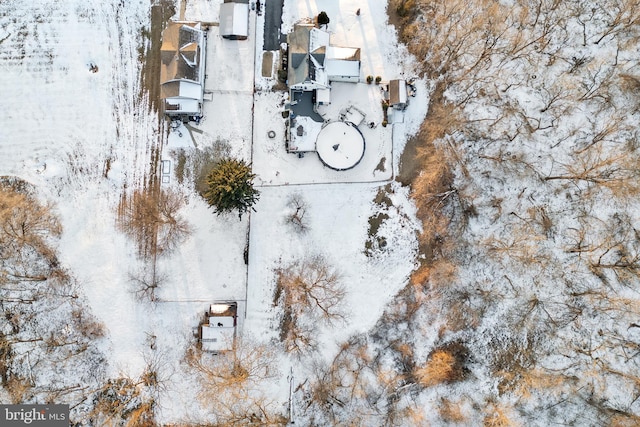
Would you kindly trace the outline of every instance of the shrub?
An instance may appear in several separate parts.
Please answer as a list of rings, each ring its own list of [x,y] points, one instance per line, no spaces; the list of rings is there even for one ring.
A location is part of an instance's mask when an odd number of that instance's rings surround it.
[[[370,84],[372,83],[374,79],[372,75],[368,75],[366,78],[367,83]]]
[[[317,23],[320,25],[325,25],[329,24],[330,20],[330,19],[325,11],[321,11],[317,17]]]
[[[194,188],[199,194],[204,195],[207,189],[207,177],[210,171],[222,160],[230,157],[231,151],[231,145],[226,141],[220,140],[216,140],[211,146],[207,146],[201,149],[195,150],[190,161],[187,165],[187,169],[192,169]]]
[[[461,402],[457,402],[444,398],[442,398],[438,407],[438,412],[441,418],[445,421],[449,423],[461,423],[468,422],[467,416],[465,414],[462,408]]]
[[[376,76],[375,78],[375,82],[376,84],[380,84],[381,80],[382,82],[382,77],[380,76]]]
[[[450,353],[440,350],[438,350],[433,353],[431,357],[423,367],[416,369],[415,375],[419,383],[424,386],[427,387],[450,381],[454,371],[455,358]]]
[[[460,343],[450,343],[433,351],[424,366],[414,370],[414,375],[418,383],[425,387],[429,387],[443,383],[448,383],[463,380],[465,371],[464,364],[468,356],[468,351],[464,345]]]
[[[417,9],[416,8],[415,0],[401,0],[401,3],[397,6],[396,10],[397,14],[401,17],[408,17],[416,13]]]

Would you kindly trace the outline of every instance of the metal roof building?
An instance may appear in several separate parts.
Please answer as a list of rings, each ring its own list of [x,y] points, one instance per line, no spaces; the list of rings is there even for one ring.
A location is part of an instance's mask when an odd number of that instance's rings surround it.
[[[220,35],[224,38],[234,40],[247,40],[249,33],[249,6],[248,2],[240,2],[230,1],[222,4],[220,8],[220,17],[219,21]]]

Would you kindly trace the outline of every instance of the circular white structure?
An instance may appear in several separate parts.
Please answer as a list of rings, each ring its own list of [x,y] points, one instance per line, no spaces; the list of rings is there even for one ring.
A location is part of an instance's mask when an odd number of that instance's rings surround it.
[[[365,143],[364,138],[361,133],[354,124],[348,122],[337,121],[328,124],[322,128],[317,137],[316,144],[316,150],[322,162],[327,166],[336,170],[345,170],[350,169],[357,165],[364,155],[365,149]]]

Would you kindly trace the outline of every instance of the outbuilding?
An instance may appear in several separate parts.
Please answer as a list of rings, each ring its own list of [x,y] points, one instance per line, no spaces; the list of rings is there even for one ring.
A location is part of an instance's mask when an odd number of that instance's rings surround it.
[[[233,40],[247,40],[249,33],[249,6],[248,2],[232,1],[225,1],[220,8],[220,18],[219,22],[220,34],[223,38]]]
[[[203,351],[217,353],[232,350],[235,342],[237,319],[237,303],[234,302],[212,303],[206,315],[205,323],[200,325],[200,339]]]
[[[390,80],[388,88],[389,104],[392,108],[399,110],[403,110],[407,107],[408,103],[408,93],[407,88],[406,81],[402,79],[396,79],[394,80]]]

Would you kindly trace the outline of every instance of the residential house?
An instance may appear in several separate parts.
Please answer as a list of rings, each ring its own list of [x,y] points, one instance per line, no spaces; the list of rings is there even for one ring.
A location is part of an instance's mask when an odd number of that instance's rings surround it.
[[[163,33],[161,49],[161,67],[160,71],[161,97],[164,102],[164,110],[167,115],[174,117],[187,116],[201,116],[204,89],[206,38],[200,24],[195,22],[178,22],[170,21]]]
[[[334,81],[341,82],[360,82],[360,48],[339,47],[330,45],[330,34],[309,23],[299,23],[294,26],[294,30],[287,36],[288,46],[288,85],[291,91],[315,91],[315,99],[317,104],[322,105],[330,102],[330,83]]]
[[[329,89],[329,82],[324,67],[327,47],[329,44],[329,33],[319,29],[311,24],[295,24],[293,32],[289,34],[287,38],[288,46],[288,85],[291,91],[310,91],[318,89]]]
[[[316,111],[318,106],[331,104],[331,82],[349,82],[358,83],[360,79],[361,66],[360,59],[360,48],[341,47],[330,45],[330,33],[316,27],[310,23],[298,23],[287,37],[288,46],[287,59],[287,81],[290,91],[290,101],[289,129],[287,133],[287,148],[289,152],[301,153],[315,151],[315,140],[309,135],[317,135],[325,121]]]

